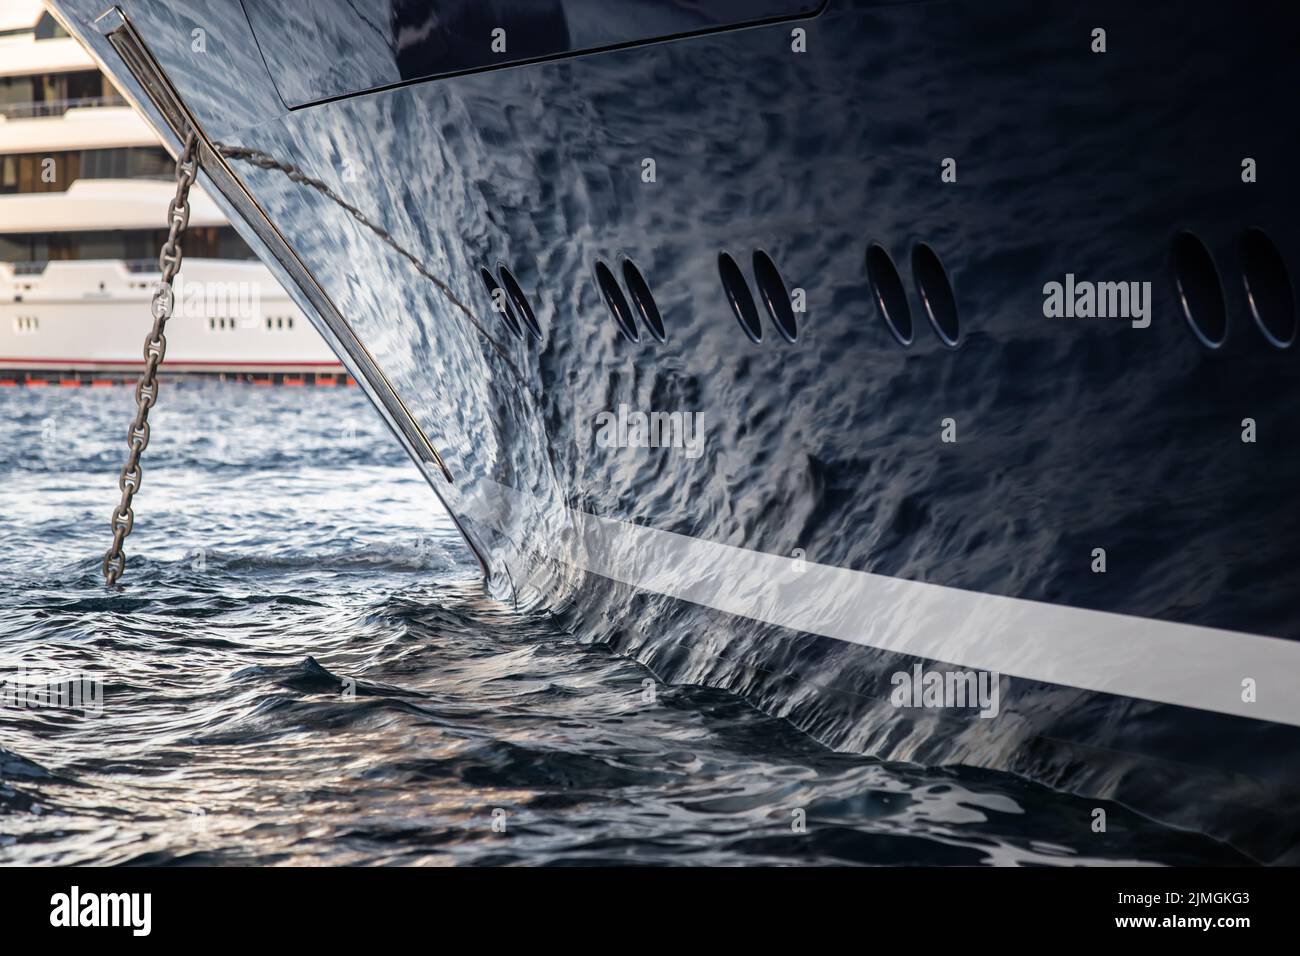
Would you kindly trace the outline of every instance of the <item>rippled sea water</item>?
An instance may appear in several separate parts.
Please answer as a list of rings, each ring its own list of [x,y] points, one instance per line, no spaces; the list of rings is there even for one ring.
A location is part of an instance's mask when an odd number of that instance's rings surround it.
[[[36,864],[290,863],[391,864],[913,864],[1236,863],[1244,859],[1201,836],[1171,831],[1111,805],[1106,835],[1089,828],[1094,805],[1003,774],[897,765],[830,751],[723,691],[659,685],[647,669],[564,632],[546,614],[521,615],[485,595],[477,566],[431,492],[356,389],[275,388],[189,381],[166,384],[156,411],[123,586],[107,592],[99,571],[132,402],[130,389],[0,389],[0,677],[30,683],[82,674],[104,681],[100,715],[45,708],[0,707],[0,862]],[[807,832],[793,832],[801,810]]]

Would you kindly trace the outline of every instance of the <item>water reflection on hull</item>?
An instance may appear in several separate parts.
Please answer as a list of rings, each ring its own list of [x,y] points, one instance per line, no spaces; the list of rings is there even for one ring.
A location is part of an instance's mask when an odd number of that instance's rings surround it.
[[[647,663],[665,679],[732,689],[832,746],[929,764],[964,763],[1006,769],[1225,838],[1263,860],[1294,858],[1298,829],[1288,809],[1300,783],[1285,757],[1300,743],[1300,606],[1296,352],[1262,333],[1242,283],[1242,235],[1259,229],[1296,273],[1295,184],[1281,174],[1296,133],[1275,119],[1295,79],[1293,17],[1243,19],[1224,4],[1198,17],[1113,3],[1044,15],[1035,5],[829,3],[820,15],[455,75],[394,85],[289,110],[238,3],[122,4],[186,104],[256,205],[225,195],[235,222],[265,214],[370,354],[445,466],[420,465],[482,559],[492,591]],[[999,672],[998,715],[967,707],[899,707],[896,678],[918,665]],[[1150,289],[1147,316],[1048,315],[1044,287],[1067,276]],[[1215,279],[1170,257],[1184,231],[1206,244],[1223,300],[1221,339],[1207,343],[1187,290]],[[89,23],[90,0],[58,2],[127,89],[140,90]],[[199,56],[169,38],[219,26],[227,41]],[[343,62],[358,50],[318,46],[344,30],[312,32],[301,48]],[[1244,182],[1245,158],[1269,173]]]

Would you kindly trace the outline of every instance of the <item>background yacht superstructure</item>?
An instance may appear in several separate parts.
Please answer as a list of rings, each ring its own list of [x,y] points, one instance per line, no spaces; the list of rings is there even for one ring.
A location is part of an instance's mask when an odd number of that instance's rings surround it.
[[[51,381],[70,383],[129,380],[142,364],[140,343],[150,324],[149,308],[173,185],[173,162],[142,118],[129,106],[74,37],[69,37],[37,0],[6,0],[0,12],[0,382],[18,384]],[[210,198],[197,186],[191,196],[191,222],[182,243],[185,264],[177,280],[177,312],[169,327],[165,373],[206,373],[331,384],[345,375],[340,364],[292,301],[239,237]]]

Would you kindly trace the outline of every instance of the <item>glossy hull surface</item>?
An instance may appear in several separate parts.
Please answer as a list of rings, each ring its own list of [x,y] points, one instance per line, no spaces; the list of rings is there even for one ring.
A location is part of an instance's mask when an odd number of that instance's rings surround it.
[[[639,658],[664,678],[732,689],[832,746],[907,761],[995,766],[1217,835],[1264,861],[1297,859],[1300,721],[1300,475],[1298,354],[1263,335],[1243,287],[1243,236],[1260,229],[1300,275],[1289,98],[1298,84],[1294,16],[1206,3],[1192,17],[1180,6],[829,2],[819,14],[499,66],[472,65],[430,80],[401,74],[389,84],[289,109],[239,3],[127,1],[121,7],[244,192],[213,190],[390,419],[407,410],[437,456],[415,456],[484,565],[490,588],[523,611],[562,614],[577,632]],[[896,706],[897,676],[917,666],[1000,673],[999,711]],[[1078,281],[1151,283],[1146,319],[1046,316],[1045,284]],[[1210,349],[1184,315],[1177,288],[1205,277],[1171,252],[1189,231],[1206,244],[1223,285],[1224,341]],[[640,341],[630,342],[602,297],[596,263],[606,263],[626,294],[625,259],[650,286],[666,338],[631,312]],[[91,20],[102,11],[90,0],[57,0],[60,13],[160,127],[163,113]],[[867,269],[872,243],[897,264],[911,319],[910,345],[890,331]],[[269,221],[380,370],[370,375],[283,258],[249,223]],[[616,424],[638,413],[692,416],[694,440],[644,448]],[[793,343],[767,313],[753,254],[764,252],[799,306]],[[759,343],[738,322],[718,265],[724,251],[738,263],[762,325]],[[540,334],[495,312],[482,270],[503,283],[501,266],[516,279]],[[345,25],[304,36],[305,55],[346,60]],[[954,293],[954,321],[925,249],[933,250]],[[1107,29],[1107,52],[1092,52],[1096,27]],[[192,52],[193,30],[207,31],[206,52]]]

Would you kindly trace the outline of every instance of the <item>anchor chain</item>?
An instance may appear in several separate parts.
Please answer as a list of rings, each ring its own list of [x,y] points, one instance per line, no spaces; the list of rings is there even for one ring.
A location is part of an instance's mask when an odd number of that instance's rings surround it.
[[[189,193],[197,174],[198,133],[190,129],[175,168],[176,192],[168,207],[169,233],[159,255],[161,278],[154,291],[150,308],[155,321],[142,349],[145,365],[135,390],[137,411],[127,433],[128,455],[119,476],[120,502],[109,521],[114,539],[101,564],[107,586],[113,586],[125,570],[124,541],[133,528],[134,517],[132,501],[142,482],[141,457],[150,440],[149,411],[157,401],[159,384],[157,374],[166,352],[165,326],[174,308],[173,281],[181,266],[182,252],[180,241],[187,228],[190,214]]]

